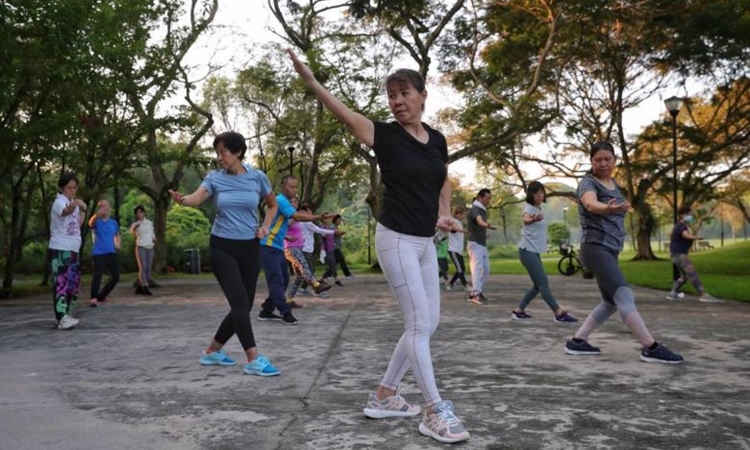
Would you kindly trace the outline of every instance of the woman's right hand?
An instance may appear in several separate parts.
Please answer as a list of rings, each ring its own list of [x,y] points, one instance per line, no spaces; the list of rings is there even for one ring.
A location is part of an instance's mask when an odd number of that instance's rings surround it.
[[[169,191],[168,191],[172,199],[179,204],[183,206],[184,206],[184,196],[178,192],[170,189]]]
[[[314,75],[309,67],[299,59],[295,52],[288,47],[287,52],[293,63],[294,69],[307,84],[316,81]]]

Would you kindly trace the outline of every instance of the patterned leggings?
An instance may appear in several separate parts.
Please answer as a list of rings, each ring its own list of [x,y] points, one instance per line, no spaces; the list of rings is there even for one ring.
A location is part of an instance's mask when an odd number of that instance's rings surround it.
[[[692,283],[694,287],[699,294],[705,293],[705,290],[692,263],[687,254],[673,254],[671,257],[672,262],[679,268],[680,277],[673,283],[672,292],[677,293],[688,280]]]
[[[284,254],[287,261],[292,265],[295,276],[294,281],[289,284],[286,295],[288,300],[293,299],[301,285],[305,282],[311,285],[315,285],[315,279],[303,253],[301,248],[295,247],[291,247],[284,250]]]
[[[56,320],[60,320],[65,315],[70,313],[74,309],[80,288],[81,282],[81,272],[77,252],[57,250],[52,249],[51,252],[51,264],[53,280],[53,302]]]

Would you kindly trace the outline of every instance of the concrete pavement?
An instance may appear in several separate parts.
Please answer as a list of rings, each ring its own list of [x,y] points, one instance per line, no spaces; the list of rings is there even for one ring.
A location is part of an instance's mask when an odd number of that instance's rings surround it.
[[[418,433],[419,418],[371,420],[361,414],[368,393],[379,382],[402,328],[400,314],[381,275],[362,275],[333,290],[329,299],[300,297],[307,307],[294,311],[301,324],[294,327],[256,321],[257,306],[251,316],[259,347],[283,372],[282,376],[264,379],[241,374],[241,367],[201,367],[197,359],[229,307],[213,279],[166,280],[154,297],[134,297],[129,283],[122,280],[108,304],[92,309],[82,301],[74,314],[82,320],[76,331],[55,330],[50,296],[0,302],[0,450],[145,449],[279,449],[440,449],[448,447]],[[527,310],[535,317],[529,324],[510,320],[510,312],[529,285],[527,276],[492,276],[486,293],[492,304],[482,307],[467,303],[464,292],[444,292],[442,322],[432,341],[437,378],[443,397],[454,401],[457,413],[473,435],[459,449],[750,449],[750,305],[733,302],[705,304],[692,297],[676,303],[664,300],[664,292],[636,287],[639,308],[655,337],[686,357],[685,365],[667,366],[639,362],[638,346],[617,315],[593,334],[590,341],[604,352],[598,357],[572,357],[563,353],[563,345],[576,326],[557,324],[540,297]],[[553,291],[562,305],[581,320],[598,301],[598,292],[592,280],[551,276]],[[422,401],[411,374],[407,372],[402,394],[414,404]],[[226,345],[229,355],[241,359],[242,349],[235,338]],[[261,277],[256,305],[265,298],[265,282]]]

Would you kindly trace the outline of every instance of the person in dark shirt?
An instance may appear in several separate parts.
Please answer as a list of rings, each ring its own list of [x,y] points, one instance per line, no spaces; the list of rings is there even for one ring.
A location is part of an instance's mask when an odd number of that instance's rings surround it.
[[[705,302],[719,302],[720,300],[712,296],[706,292],[688,255],[694,241],[702,239],[696,235],[692,235],[689,231],[688,224],[694,219],[689,206],[683,206],[678,212],[678,221],[673,228],[670,239],[670,255],[672,262],[676,265],[679,270],[680,275],[678,279],[674,281],[673,287],[667,296],[667,300],[677,300],[681,289],[689,279],[700,296],[700,301]]]
[[[435,381],[429,340],[438,326],[440,314],[440,293],[436,251],[432,239],[436,227],[449,231],[452,226],[450,219],[450,185],[447,175],[448,152],[445,137],[421,121],[427,94],[423,78],[417,71],[400,69],[388,76],[384,82],[391,111],[396,120],[392,122],[375,122],[352,110],[326,90],[315,78],[311,70],[289,49],[289,56],[302,80],[318,99],[361,142],[374,150],[384,186],[383,202],[376,230],[376,246],[379,263],[403,314],[405,329],[397,344],[385,374],[376,392],[371,393],[363,412],[369,418],[399,417],[420,415],[420,408],[409,404],[398,394],[398,385],[410,367],[427,406],[418,431],[441,442],[457,442],[469,439],[469,434],[454,414],[452,402],[442,400]]]

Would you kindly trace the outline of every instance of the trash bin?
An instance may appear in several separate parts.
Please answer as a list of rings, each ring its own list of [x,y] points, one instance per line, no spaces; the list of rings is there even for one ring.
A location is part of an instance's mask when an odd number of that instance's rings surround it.
[[[190,248],[185,250],[184,251],[184,255],[183,272],[190,274],[201,274],[201,269],[200,254],[199,249],[195,248]]]

